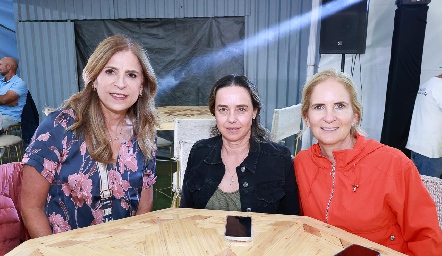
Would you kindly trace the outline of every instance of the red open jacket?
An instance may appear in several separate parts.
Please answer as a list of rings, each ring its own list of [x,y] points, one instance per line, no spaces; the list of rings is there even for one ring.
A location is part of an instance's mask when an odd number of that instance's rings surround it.
[[[374,140],[368,140],[358,134],[356,143],[353,149],[332,152],[336,163],[334,167],[330,160],[320,155],[320,148],[317,143],[307,150],[298,153],[294,162],[296,178],[298,183],[301,207],[304,215],[312,217],[406,254],[413,255],[442,255],[442,234],[438,221],[435,204],[421,180],[420,175],[412,162],[399,150],[386,146]]]

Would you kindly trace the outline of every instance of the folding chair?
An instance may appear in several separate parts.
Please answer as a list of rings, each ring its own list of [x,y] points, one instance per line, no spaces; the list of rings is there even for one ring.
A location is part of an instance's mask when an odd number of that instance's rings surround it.
[[[281,142],[286,138],[299,133],[301,130],[302,117],[301,112],[302,103],[288,107],[274,110],[273,118],[272,123],[271,134],[270,132],[271,141],[279,143]],[[294,155],[296,155],[298,148],[299,136],[296,137],[296,142]]]
[[[173,174],[172,188],[174,195],[172,202],[172,207],[179,207],[180,200],[181,196],[181,190],[183,182],[185,170],[186,170],[188,157],[191,149],[194,143],[202,139],[210,138],[212,135],[212,129],[216,124],[215,119],[175,119],[174,138],[174,159],[178,162],[177,171]]]

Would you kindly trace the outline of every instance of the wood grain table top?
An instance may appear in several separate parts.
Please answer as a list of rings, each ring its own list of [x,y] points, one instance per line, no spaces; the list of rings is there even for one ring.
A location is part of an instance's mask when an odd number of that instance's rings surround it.
[[[271,214],[177,208],[169,208],[137,216],[39,238],[26,241],[6,255],[157,255],[321,255],[334,255],[349,245],[354,243],[377,250],[383,255],[403,255],[393,250],[309,217]],[[253,242],[232,242],[224,239],[225,221],[227,215],[252,216],[252,232]]]
[[[215,118],[211,114],[208,106],[166,106],[162,107],[158,107],[157,112],[159,119],[160,126],[156,130],[174,130],[174,121],[176,118],[189,119],[211,119]]]

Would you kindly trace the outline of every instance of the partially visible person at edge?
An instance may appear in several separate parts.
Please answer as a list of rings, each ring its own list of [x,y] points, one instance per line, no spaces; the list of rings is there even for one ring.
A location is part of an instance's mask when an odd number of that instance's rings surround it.
[[[416,97],[408,139],[406,147],[407,149],[411,150],[411,158],[414,163],[421,174],[435,177],[442,178],[442,73],[439,76],[433,77],[421,85]]]
[[[180,207],[234,211],[291,214],[299,214],[300,210],[291,154],[287,147],[270,141],[266,138],[268,133],[260,123],[261,102],[256,88],[245,76],[233,75],[228,75],[219,79],[211,89],[209,101],[209,109],[216,119],[216,126],[213,131],[217,136],[207,139],[201,140],[193,145],[189,157],[183,183]]]
[[[300,151],[294,160],[303,214],[340,228],[408,255],[442,255],[442,234],[439,225],[434,201],[423,184],[419,173],[413,163],[400,150],[386,146],[374,140],[365,138],[361,127],[362,107],[357,98],[357,93],[350,78],[333,70],[325,70],[313,76],[304,87],[302,95],[302,116],[318,142],[306,150]]]
[[[16,74],[18,67],[18,61],[11,57],[5,57],[0,60],[0,74],[4,77],[0,79],[0,130],[5,130],[11,126],[17,124],[21,122],[21,117],[24,106],[26,102],[27,93],[28,91],[26,83]]]
[[[23,221],[32,238],[48,235],[119,219],[148,212],[153,208],[153,186],[155,182],[156,116],[153,99],[157,89],[157,81],[147,55],[140,45],[130,38],[117,35],[105,39],[97,47],[90,57],[83,71],[84,89],[70,97],[59,110],[50,113],[40,125],[27,149],[23,159],[24,168],[21,199]]]

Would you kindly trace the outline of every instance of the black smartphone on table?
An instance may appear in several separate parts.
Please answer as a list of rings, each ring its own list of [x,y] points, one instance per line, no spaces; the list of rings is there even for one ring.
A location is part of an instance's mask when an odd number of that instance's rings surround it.
[[[252,218],[249,216],[239,216],[227,215],[226,218],[225,233],[225,237],[227,240],[234,241],[252,241]]]

